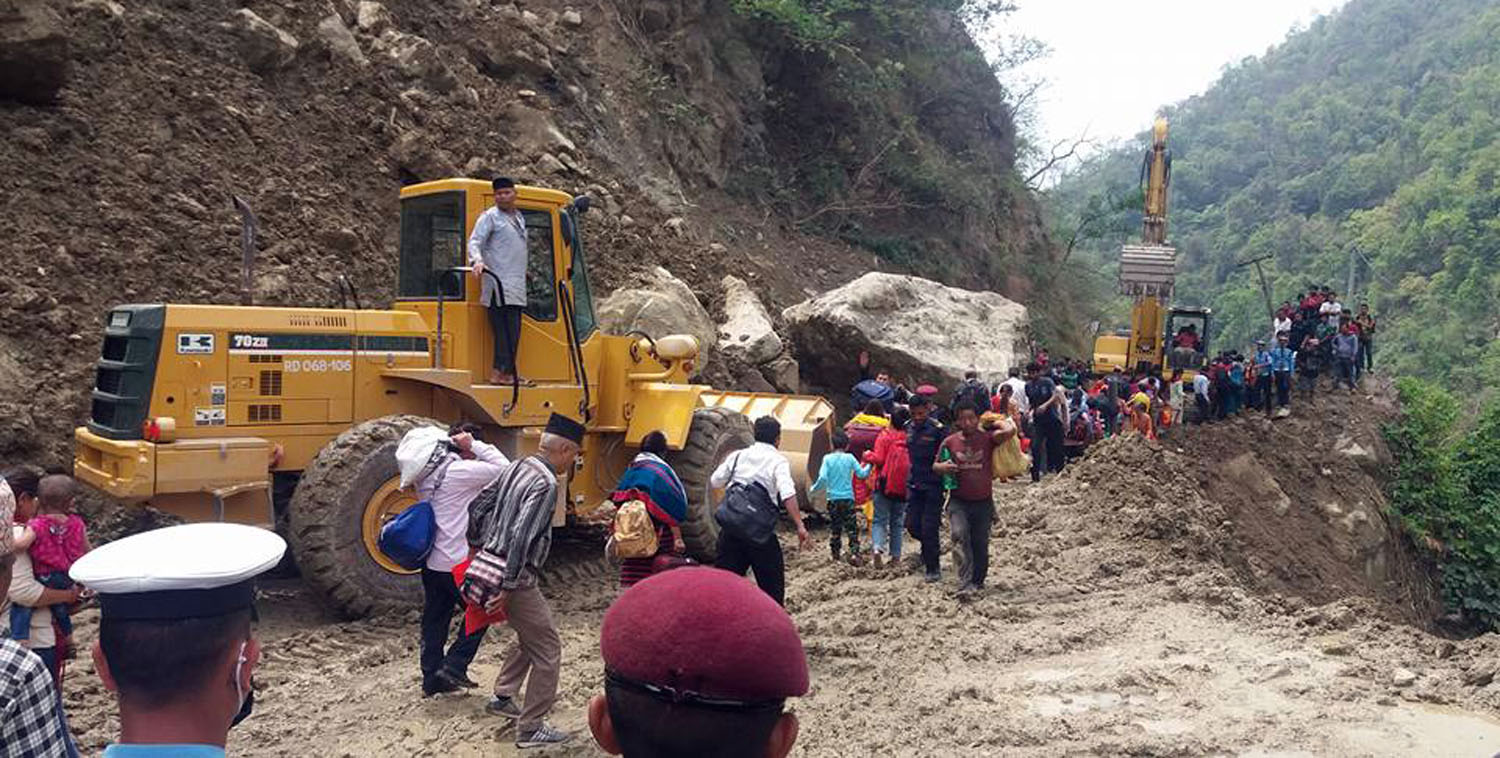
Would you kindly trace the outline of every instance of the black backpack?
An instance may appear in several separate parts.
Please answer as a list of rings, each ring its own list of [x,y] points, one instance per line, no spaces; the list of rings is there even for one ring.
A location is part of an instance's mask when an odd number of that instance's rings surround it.
[[[738,462],[738,453],[736,459],[731,469],[729,486],[715,513],[715,519],[721,529],[733,536],[755,544],[765,544],[775,538],[775,529],[779,516],[779,510],[772,497],[761,482],[739,483],[733,481],[734,470]]]
[[[955,409],[962,404],[968,404],[973,406],[981,413],[989,410],[989,395],[987,386],[976,379],[968,379],[955,391],[951,409]]]

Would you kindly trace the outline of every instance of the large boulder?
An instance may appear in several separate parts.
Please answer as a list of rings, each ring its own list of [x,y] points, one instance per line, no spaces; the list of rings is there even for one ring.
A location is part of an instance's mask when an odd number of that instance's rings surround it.
[[[724,306],[726,319],[719,329],[720,347],[727,354],[734,353],[749,365],[761,365],[773,360],[782,352],[783,342],[775,331],[770,316],[760,300],[745,281],[728,274],[722,281],[725,295]]]
[[[355,36],[336,12],[330,15],[320,22],[317,28],[317,34],[332,56],[360,66],[366,65],[367,60]]]
[[[716,327],[711,317],[689,286],[660,266],[638,278],[637,284],[616,290],[597,304],[598,325],[607,333],[621,335],[634,331],[642,332],[654,338],[674,334],[691,334],[700,342],[700,366],[704,363],[716,344]]]
[[[47,104],[55,101],[67,78],[69,67],[69,41],[60,16],[46,3],[39,0],[0,0],[0,100],[8,99],[30,104]]]
[[[296,38],[267,21],[246,7],[234,12],[230,25],[238,40],[238,51],[248,67],[253,71],[264,74],[286,66],[294,60],[300,45]]]
[[[968,369],[977,369],[984,380],[1002,380],[1010,367],[1025,361],[1026,308],[995,293],[962,290],[917,277],[871,272],[850,283],[785,310],[784,317],[805,377],[824,388],[847,388],[858,380],[857,357],[860,351],[869,351],[873,365],[906,384],[933,383],[945,390],[959,383]]]

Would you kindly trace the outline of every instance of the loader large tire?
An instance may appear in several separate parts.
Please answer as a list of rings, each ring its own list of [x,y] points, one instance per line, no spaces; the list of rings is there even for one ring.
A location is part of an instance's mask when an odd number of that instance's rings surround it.
[[[413,428],[429,425],[447,428],[435,421],[417,416],[397,415],[367,421],[350,428],[323,448],[303,473],[292,497],[289,516],[291,541],[303,578],[339,615],[354,619],[378,612],[420,607],[423,593],[418,573],[403,571],[378,552],[368,532],[372,524],[378,532],[379,518],[394,515],[410,497],[394,491],[399,475],[394,453],[401,438]]]
[[[704,562],[712,562],[715,557],[719,528],[714,518],[717,496],[709,481],[714,470],[730,453],[748,446],[753,442],[751,423],[742,414],[721,408],[700,408],[695,410],[684,449],[669,453],[667,459],[682,481],[688,496],[688,518],[680,527],[689,556]]]

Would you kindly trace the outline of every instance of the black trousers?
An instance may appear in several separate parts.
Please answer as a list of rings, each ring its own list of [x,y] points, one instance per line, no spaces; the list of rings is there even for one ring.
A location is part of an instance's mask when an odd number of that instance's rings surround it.
[[[717,557],[714,566],[743,576],[747,569],[754,571],[756,584],[780,605],[785,605],[785,578],[784,557],[779,540],[773,538],[765,543],[757,544],[730,534],[720,530],[717,546]]]
[[[1265,413],[1270,414],[1273,409],[1272,376],[1268,373],[1256,375],[1254,405],[1263,407]]]
[[[1060,472],[1065,462],[1065,453],[1063,445],[1064,431],[1062,423],[1055,419],[1038,419],[1033,424],[1034,434],[1031,444],[1032,467],[1031,471],[1033,482],[1039,481],[1044,472]]]
[[[1287,371],[1277,371],[1274,375],[1276,395],[1278,407],[1285,407],[1290,403],[1291,379],[1291,372]]]
[[[521,306],[500,306],[492,305],[486,309],[494,337],[494,350],[493,367],[502,373],[514,375],[516,371],[516,357],[520,336],[521,316],[523,310]]]
[[[939,486],[932,486],[921,489],[908,489],[908,519],[915,528],[915,535],[920,542],[922,560],[926,573],[935,574],[940,572],[940,532],[943,503],[943,492]]]
[[[469,665],[474,658],[485,633],[484,628],[471,635],[466,635],[461,627],[455,640],[445,653],[444,646],[447,642],[454,611],[464,606],[451,573],[434,571],[423,566],[421,573],[424,595],[424,601],[421,619],[420,665],[425,689],[431,689],[437,672],[441,670],[457,678],[465,676]]]
[[[995,513],[993,500],[963,500],[953,495],[949,503],[950,532],[957,564],[957,573],[961,585],[971,585],[982,588],[987,577],[990,535]]]

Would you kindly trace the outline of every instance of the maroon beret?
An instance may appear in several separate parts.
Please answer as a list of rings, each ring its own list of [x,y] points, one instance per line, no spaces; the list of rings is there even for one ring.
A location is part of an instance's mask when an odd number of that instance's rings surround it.
[[[747,701],[765,701],[805,695],[810,684],[805,652],[794,624],[783,608],[745,578],[721,569],[689,566],[661,573],[641,581],[622,594],[605,614],[601,631],[601,651],[606,668],[627,679],[709,697]]]

